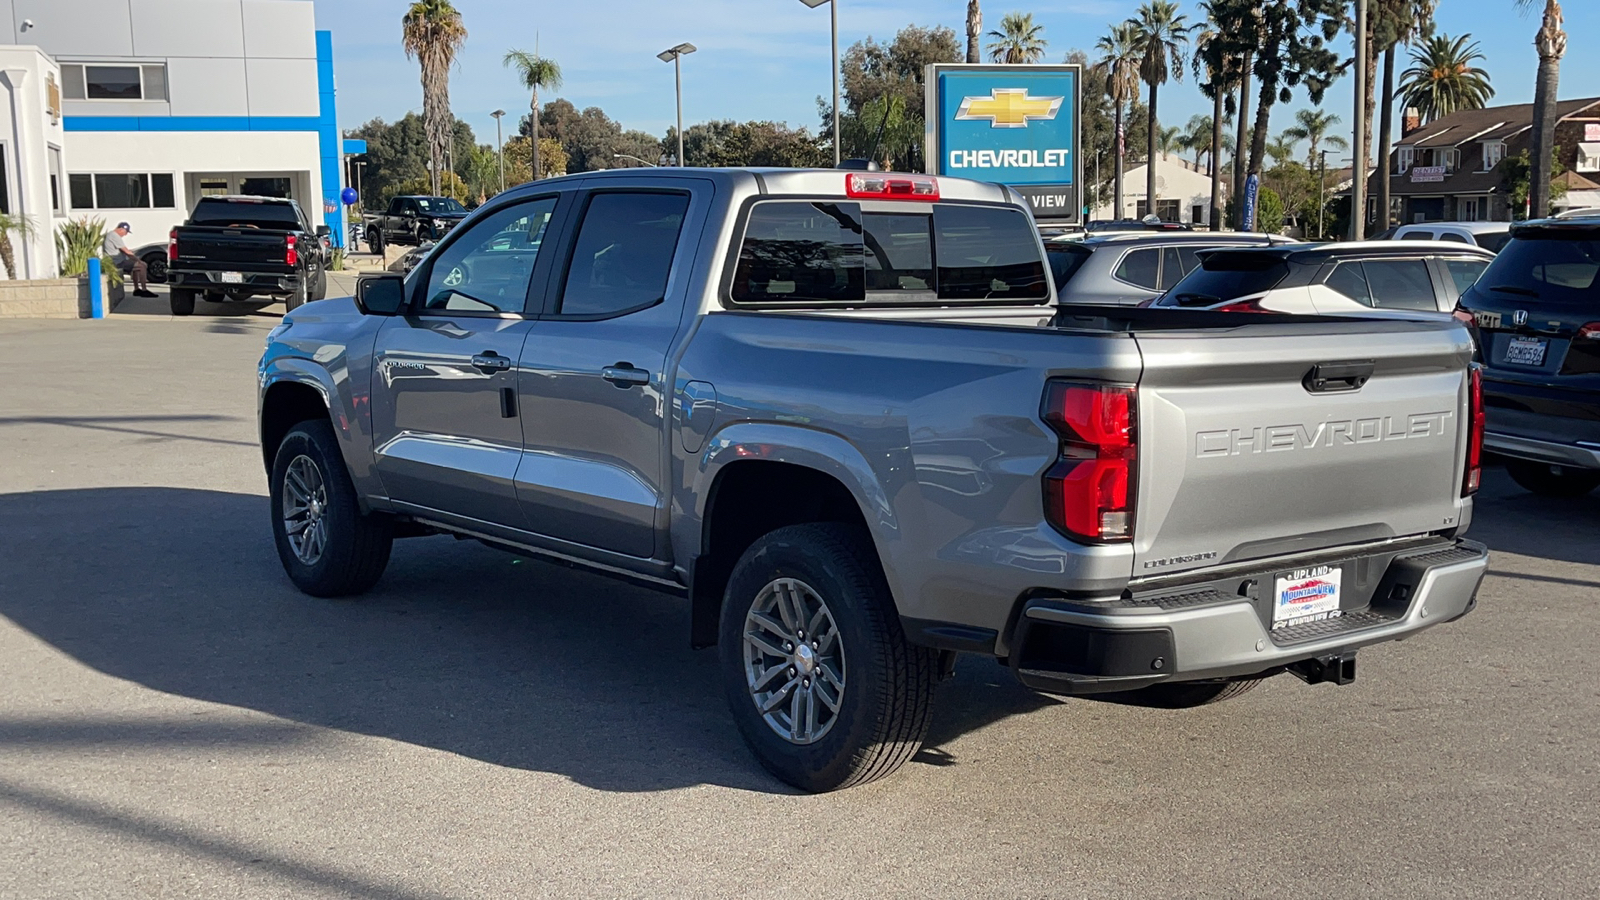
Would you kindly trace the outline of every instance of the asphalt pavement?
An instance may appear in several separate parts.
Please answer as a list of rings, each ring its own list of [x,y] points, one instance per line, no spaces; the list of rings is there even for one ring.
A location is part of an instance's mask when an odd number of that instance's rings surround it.
[[[200,304],[193,318],[168,317],[165,298],[125,303],[108,321],[0,323],[0,897],[403,898],[561,896],[1008,897],[1592,897],[1600,872],[1600,671],[1593,626],[1600,585],[1600,494],[1567,503],[1533,497],[1491,470],[1472,534],[1495,550],[1476,613],[1408,641],[1362,651],[1355,684],[1310,686],[1284,676],[1233,702],[1182,712],[1032,695],[989,659],[965,658],[941,689],[928,748],[894,778],[828,796],[800,796],[762,771],[744,749],[717,690],[713,654],[688,650],[686,601],[443,537],[401,541],[378,589],[360,600],[320,601],[292,590],[273,552],[254,417],[254,363],[281,304]]]

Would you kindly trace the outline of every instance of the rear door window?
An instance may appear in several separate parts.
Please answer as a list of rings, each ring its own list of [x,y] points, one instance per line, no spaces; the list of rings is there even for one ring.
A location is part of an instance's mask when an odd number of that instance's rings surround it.
[[[1159,272],[1161,248],[1144,248],[1128,252],[1119,263],[1114,273],[1114,277],[1128,283],[1151,290],[1159,289]]]
[[[617,315],[651,306],[662,301],[689,199],[688,194],[657,192],[605,192],[592,195],[579,227],[560,302],[559,313],[564,316],[600,317]]]
[[[1419,259],[1385,259],[1364,261],[1363,266],[1371,293],[1373,307],[1381,309],[1438,310],[1438,303],[1426,261]]]
[[[1440,232],[1440,240],[1448,242],[1455,242],[1465,244],[1470,243],[1467,238],[1458,234],[1450,232]]]
[[[1325,282],[1325,286],[1352,300],[1368,306],[1372,305],[1371,292],[1360,262],[1340,262]]]

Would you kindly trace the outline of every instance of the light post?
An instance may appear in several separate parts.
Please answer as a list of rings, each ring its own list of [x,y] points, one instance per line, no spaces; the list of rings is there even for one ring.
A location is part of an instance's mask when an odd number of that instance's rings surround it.
[[[497,154],[499,169],[499,183],[501,192],[505,191],[505,172],[503,155],[502,128],[502,118],[507,112],[503,109],[497,109],[490,114],[496,120],[497,136]]]
[[[1365,236],[1367,157],[1366,139],[1367,131],[1365,100],[1367,95],[1366,64],[1368,49],[1366,38],[1368,18],[1368,0],[1355,0],[1355,93],[1353,146],[1355,154],[1353,173],[1350,238],[1355,241],[1363,240]]]
[[[658,167],[657,164],[648,161],[638,157],[626,154],[614,153],[613,156],[616,159],[625,159],[637,162],[649,167]]]
[[[1095,156],[1095,164],[1094,207],[1093,212],[1097,214],[1100,200],[1099,192],[1100,190],[1101,168],[1101,157],[1103,150],[1097,149]]]
[[[676,98],[677,134],[677,155],[676,164],[681,168],[684,164],[684,143],[682,109],[681,72],[681,56],[695,52],[697,48],[693,44],[685,42],[663,51],[657,55],[664,62],[670,62],[674,65]]]
[[[1326,235],[1325,228],[1325,217],[1326,197],[1325,178],[1327,149],[1319,150],[1320,157],[1319,172],[1319,204],[1318,235],[1319,239],[1325,239]]]
[[[837,0],[799,0],[809,8],[815,8],[826,2],[830,4],[832,63],[832,119],[834,164],[837,168],[841,160],[840,127],[840,113],[839,106],[840,100],[839,81],[840,61],[839,63]]]

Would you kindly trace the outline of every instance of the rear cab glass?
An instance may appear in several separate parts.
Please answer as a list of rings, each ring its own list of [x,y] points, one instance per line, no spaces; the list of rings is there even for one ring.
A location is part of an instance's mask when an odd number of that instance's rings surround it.
[[[1049,298],[1050,281],[1033,224],[1022,209],[946,203],[892,210],[875,203],[867,211],[855,201],[770,200],[754,203],[748,216],[729,293],[734,304],[787,305],[913,305],[965,301],[999,303],[1037,303]]]
[[[1289,266],[1280,256],[1246,251],[1219,251],[1204,256],[1199,267],[1184,277],[1165,295],[1160,305],[1198,308],[1211,306],[1270,291],[1289,275]]]
[[[206,198],[198,202],[187,223],[194,226],[235,227],[284,230],[297,230],[301,224],[295,207],[288,203],[246,199],[228,199]]]

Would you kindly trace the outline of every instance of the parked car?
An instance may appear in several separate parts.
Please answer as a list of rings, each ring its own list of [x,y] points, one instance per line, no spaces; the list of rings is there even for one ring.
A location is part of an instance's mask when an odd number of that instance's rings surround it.
[[[1554,214],[1552,217],[1557,219],[1578,218],[1600,217],[1600,207],[1575,207]]]
[[[1060,304],[1092,304],[1135,305],[1160,295],[1199,265],[1198,252],[1221,247],[1266,246],[1293,242],[1287,238],[1250,233],[1220,233],[1173,231],[1106,232],[1075,240],[1048,239],[1045,246]]]
[[[1476,280],[1494,258],[1492,252],[1473,246],[1421,241],[1384,241],[1280,245],[1271,247],[1214,250],[1200,253],[1201,266],[1153,302],[1152,306],[1191,309],[1333,315],[1344,315],[1382,310],[1453,314],[1459,297]]]
[[[215,302],[226,300],[241,301],[264,295],[284,300],[288,311],[325,296],[329,257],[324,239],[330,230],[326,225],[312,226],[296,202],[291,199],[255,196],[212,196],[200,198],[186,222],[170,231],[167,271],[172,314],[190,315],[198,297]]]
[[[1461,298],[1461,308],[1473,317],[1481,350],[1488,421],[1487,447],[1507,459],[1508,473],[1525,489],[1548,496],[1579,496],[1600,485],[1600,218],[1566,218],[1514,224],[1511,239],[1479,280]]]
[[[1391,240],[1434,240],[1476,245],[1492,252],[1498,252],[1509,238],[1510,222],[1473,221],[1469,222],[1427,222],[1399,226],[1393,233]]]
[[[146,263],[148,282],[157,284],[166,282],[170,238],[159,243],[147,244],[132,250],[132,255]]]
[[[260,431],[273,538],[287,577],[313,596],[358,595],[378,582],[396,536],[443,533],[594,570],[688,597],[690,643],[721,648],[720,677],[733,717],[756,758],[779,778],[809,791],[833,790],[885,776],[916,755],[928,727],[934,686],[964,651],[999,659],[1030,687],[1064,694],[1115,692],[1129,701],[1177,708],[1227,699],[1280,672],[1331,684],[1353,680],[1356,649],[1408,636],[1468,613],[1488,561],[1484,547],[1464,540],[1478,464],[1470,339],[1454,320],[1320,320],[1083,306],[1060,312],[1026,201],[1001,185],[919,175],[819,170],[622,169],[532,182],[499,194],[438,243],[411,274],[363,276],[355,295],[299,308],[271,333],[258,370]]]
[[[468,210],[452,197],[404,195],[392,198],[385,213],[365,216],[365,237],[370,248],[381,254],[384,245],[391,244],[418,246],[427,241],[435,241],[447,233],[468,215]]]
[[[390,271],[395,271],[404,275],[413,270],[427,254],[436,246],[436,242],[428,241],[416,247],[410,248],[394,263],[388,267]]]
[[[1121,219],[1119,220],[1100,220],[1088,222],[1085,227],[1087,232],[1091,234],[1110,232],[1126,232],[1163,231],[1167,232],[1188,231],[1194,230],[1192,226],[1183,223],[1159,221],[1148,221],[1137,219]]]

